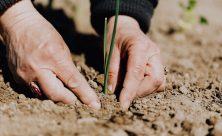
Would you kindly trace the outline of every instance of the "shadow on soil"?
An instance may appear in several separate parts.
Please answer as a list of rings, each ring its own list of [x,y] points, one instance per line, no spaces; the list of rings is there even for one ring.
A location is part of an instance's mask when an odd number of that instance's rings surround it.
[[[77,54],[84,54],[86,59],[86,63],[87,65],[92,67],[98,71],[102,72],[103,66],[103,57],[101,45],[102,41],[99,37],[94,35],[86,34],[79,33],[76,31],[75,24],[72,19],[68,18],[64,12],[63,10],[55,10],[51,8],[49,7],[51,6],[45,7],[41,5],[35,5],[36,9],[53,25],[62,36],[72,53]],[[7,61],[5,55],[6,54],[5,47],[0,42],[0,69],[2,69],[5,82],[9,82],[12,88],[19,93],[22,93],[29,97],[33,97],[33,94],[29,91],[23,91],[28,89],[27,87],[21,86],[16,85],[10,72],[8,66]]]
[[[102,39],[97,36],[90,34],[86,34],[80,33],[76,31],[75,22],[66,15],[62,9],[55,10],[50,8],[51,6],[44,7],[40,5],[36,5],[36,9],[51,23],[62,36],[71,51],[75,54],[80,54],[84,53],[84,54],[86,58],[86,64],[101,72],[102,72],[103,66],[103,57],[101,45],[102,43]]]

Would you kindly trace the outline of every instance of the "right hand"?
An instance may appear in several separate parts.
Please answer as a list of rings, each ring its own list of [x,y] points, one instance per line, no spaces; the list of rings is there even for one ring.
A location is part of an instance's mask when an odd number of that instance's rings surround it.
[[[96,94],[90,87],[85,79],[79,72],[73,63],[70,52],[67,46],[58,32],[54,29],[52,25],[43,18],[34,8],[30,0],[22,0],[14,5],[10,8],[2,15],[0,17],[0,21],[1,33],[2,37],[7,49],[7,57],[10,69],[17,83],[24,83],[28,85],[32,82],[37,82],[39,86],[45,95],[50,99],[57,102],[71,103],[77,99],[75,95],[77,95],[81,101],[91,107],[96,109],[100,109],[101,105]]]

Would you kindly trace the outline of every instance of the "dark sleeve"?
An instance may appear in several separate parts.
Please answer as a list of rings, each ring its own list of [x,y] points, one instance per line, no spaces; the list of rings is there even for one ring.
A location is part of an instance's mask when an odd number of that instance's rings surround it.
[[[158,4],[158,0],[121,0],[120,7],[120,15],[127,15],[132,17],[137,20],[139,24],[141,29],[144,33],[148,32],[150,24],[150,21],[154,11],[154,9],[157,5]],[[95,30],[101,35],[103,32],[104,21],[105,17],[109,18],[115,15],[115,0],[90,0],[91,4],[91,23]]]
[[[0,0],[0,14],[4,13],[7,9],[17,2],[21,0]]]

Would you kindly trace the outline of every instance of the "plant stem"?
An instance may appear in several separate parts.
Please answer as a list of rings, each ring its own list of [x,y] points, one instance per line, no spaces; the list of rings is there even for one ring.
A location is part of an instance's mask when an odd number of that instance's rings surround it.
[[[103,44],[104,45],[103,49],[104,63],[103,67],[104,65],[104,73],[106,73],[106,58],[107,60],[106,56],[107,57],[106,53],[107,43],[107,18],[105,18],[104,27],[104,31]]]
[[[115,42],[116,31],[118,19],[119,12],[120,6],[120,0],[116,0],[115,3],[116,1],[115,8],[115,19],[113,31],[112,36],[111,44],[109,53],[107,62],[106,66],[104,82],[104,92],[106,95],[108,90],[107,89],[108,74],[110,67],[110,63],[112,55]],[[111,89],[110,91],[112,91]]]

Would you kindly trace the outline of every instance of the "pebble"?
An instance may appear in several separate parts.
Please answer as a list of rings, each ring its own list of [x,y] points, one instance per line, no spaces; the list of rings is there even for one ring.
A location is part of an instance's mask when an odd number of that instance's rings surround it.
[[[21,94],[19,94],[17,98],[22,100],[26,99],[25,95]]]
[[[213,132],[212,132],[214,136],[222,136],[222,120],[221,120],[217,122],[214,127]]]
[[[128,135],[124,130],[120,129],[111,134],[111,136],[128,136]]]
[[[155,123],[161,131],[164,131],[166,128],[165,123],[161,120],[157,120]]]
[[[181,86],[179,89],[179,92],[183,94],[188,94],[189,92],[189,91],[185,86]]]
[[[176,110],[175,117],[174,118],[179,121],[184,121],[185,120],[185,116],[183,112],[179,110],[177,112]]]
[[[208,133],[207,129],[202,128],[204,127],[200,127],[198,128],[193,128],[191,134],[194,136],[206,136]]]
[[[186,120],[184,121],[183,121],[181,125],[182,127],[185,131],[191,131],[192,127],[192,123]]]
[[[164,96],[163,95],[158,93],[159,94],[156,94],[155,98],[158,99],[163,99]]]
[[[104,74],[101,74],[96,77],[96,81],[102,85],[104,85]]]
[[[217,118],[216,116],[213,116],[208,119],[206,119],[206,124],[211,125],[215,125],[216,124],[218,119]]]
[[[91,87],[95,89],[99,87],[98,86],[97,83],[92,80],[89,80],[88,82]]]
[[[81,70],[81,66],[76,66],[79,72],[81,72],[82,68]]]
[[[41,105],[41,106],[44,110],[49,111],[57,106],[50,100],[44,100]]]
[[[130,108],[130,111],[135,115],[139,116],[143,116],[144,114],[142,111],[138,111],[134,109]]]

